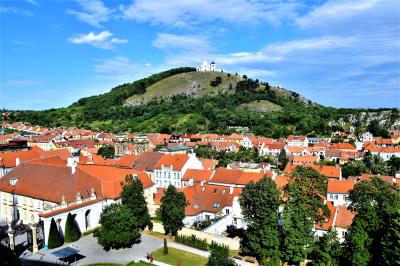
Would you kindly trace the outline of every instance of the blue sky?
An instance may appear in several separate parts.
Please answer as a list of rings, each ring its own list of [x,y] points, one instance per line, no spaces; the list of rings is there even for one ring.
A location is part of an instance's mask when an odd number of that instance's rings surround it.
[[[336,0],[232,0],[228,1],[198,0],[129,0],[122,1],[78,0],[74,1],[2,0],[0,4],[0,86],[0,107],[10,109],[42,109],[67,106],[82,97],[106,92],[114,86],[174,67],[200,65],[204,60],[216,62],[218,68],[247,75],[274,84],[279,84],[321,104],[338,107],[400,107],[400,9],[398,0],[356,0],[352,1]]]

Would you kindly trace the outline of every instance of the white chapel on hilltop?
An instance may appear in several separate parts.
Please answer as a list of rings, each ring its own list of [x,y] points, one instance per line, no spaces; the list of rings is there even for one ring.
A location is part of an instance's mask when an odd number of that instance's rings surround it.
[[[216,66],[215,62],[212,61],[212,62],[208,64],[205,60],[202,65],[198,67],[197,66],[197,71],[201,71],[205,72],[209,71],[213,72],[216,71]]]

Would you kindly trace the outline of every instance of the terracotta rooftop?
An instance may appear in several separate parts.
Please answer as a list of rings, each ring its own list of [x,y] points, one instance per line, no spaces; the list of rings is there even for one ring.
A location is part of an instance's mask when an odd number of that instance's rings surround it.
[[[156,169],[160,169],[163,167],[171,167],[175,170],[181,170],[189,159],[189,156],[186,154],[164,154],[158,162],[156,163],[154,168]]]

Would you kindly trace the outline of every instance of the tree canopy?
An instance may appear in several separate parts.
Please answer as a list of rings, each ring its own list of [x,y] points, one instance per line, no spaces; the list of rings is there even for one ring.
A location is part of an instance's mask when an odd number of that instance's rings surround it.
[[[126,182],[122,186],[121,199],[121,203],[129,209],[131,213],[136,219],[137,224],[140,229],[144,230],[147,225],[151,231],[153,226],[148,210],[146,201],[144,195],[144,190],[141,181],[137,178],[131,175],[126,175]]]
[[[174,186],[170,185],[167,189],[164,195],[161,200],[161,205],[159,211],[160,217],[164,228],[165,234],[172,234],[174,237],[178,231],[183,227],[183,220],[185,217],[185,208],[188,204],[186,200],[185,195],[181,192],[176,191]]]
[[[259,181],[255,183],[251,181],[243,190],[240,199],[240,203],[243,215],[245,220],[248,224],[241,247],[244,253],[253,255],[260,261],[269,261],[272,266],[272,264],[279,265],[279,261],[280,253],[279,249],[280,243],[280,232],[278,222],[278,210],[280,203],[280,193],[274,181],[268,177],[264,177]]]
[[[98,243],[104,247],[107,250],[111,248],[116,248],[114,249],[130,247],[133,244],[140,239],[139,227],[136,218],[132,215],[131,210],[127,207],[118,203],[113,203],[113,204],[106,206],[103,210],[100,217],[100,221],[101,227],[96,231],[96,235],[98,238]]]

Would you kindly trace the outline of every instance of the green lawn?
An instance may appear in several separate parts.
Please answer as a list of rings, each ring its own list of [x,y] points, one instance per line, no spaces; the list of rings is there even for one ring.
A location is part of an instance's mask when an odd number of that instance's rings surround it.
[[[164,255],[163,252],[163,248],[161,248],[151,253],[154,257],[155,260],[173,265],[177,265],[178,260],[180,260],[180,265],[183,266],[197,266],[206,265],[208,258],[204,257],[188,252],[173,248],[169,247],[168,250],[169,250],[168,255]]]
[[[141,261],[139,262],[131,262],[125,265],[124,264],[110,263],[100,263],[88,264],[84,266],[145,266],[152,265],[152,264],[145,262]]]

